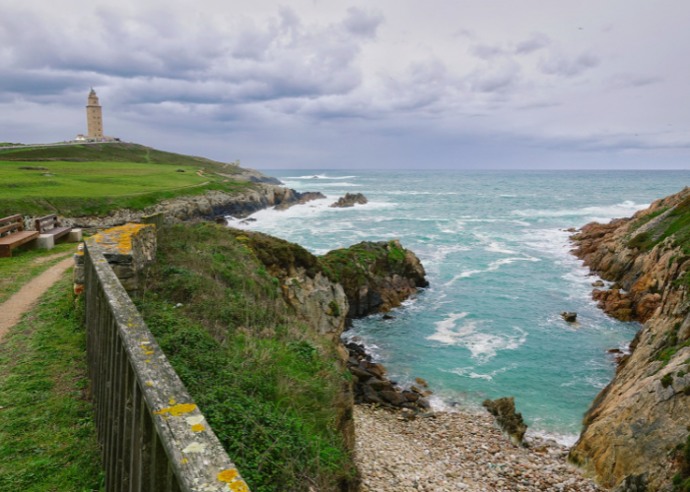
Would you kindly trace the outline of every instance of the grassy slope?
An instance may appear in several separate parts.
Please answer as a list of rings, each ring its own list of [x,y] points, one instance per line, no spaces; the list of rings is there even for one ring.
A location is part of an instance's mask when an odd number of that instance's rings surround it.
[[[88,383],[85,360],[85,333],[80,321],[81,303],[76,308],[71,286],[71,271],[42,297],[38,306],[5,336],[4,343],[0,345],[0,492],[85,491],[102,490],[102,474],[90,403],[84,398]]]
[[[0,151],[0,217],[18,213],[26,215],[37,215],[57,212],[63,215],[77,216],[103,214],[118,208],[128,208],[139,210],[165,199],[201,194],[209,190],[236,192],[251,188],[251,183],[237,182],[216,175],[215,170],[229,174],[236,173],[236,168],[203,158],[170,153],[131,144],[95,144],[78,146]],[[8,159],[54,159],[86,159],[90,162],[57,161],[23,162]],[[21,167],[36,167],[48,169],[44,170],[19,169]],[[186,172],[176,172],[181,168]]]
[[[148,274],[144,299],[137,301],[146,322],[216,433],[254,492],[315,490],[335,491],[339,482],[352,476],[354,469],[336,424],[338,416],[335,404],[347,376],[338,370],[336,348],[300,323],[289,310],[277,288],[277,280],[269,275],[254,255],[225,228],[212,224],[175,226],[161,231],[158,247],[159,261]],[[183,308],[173,309],[178,302]]]
[[[13,250],[13,256],[10,258],[0,258],[0,304],[6,300],[26,283],[69,255],[71,253],[76,252],[77,245],[73,243],[58,243],[53,250],[34,249],[36,250],[27,250],[19,248]],[[38,263],[40,259],[49,257],[59,255],[60,257]]]

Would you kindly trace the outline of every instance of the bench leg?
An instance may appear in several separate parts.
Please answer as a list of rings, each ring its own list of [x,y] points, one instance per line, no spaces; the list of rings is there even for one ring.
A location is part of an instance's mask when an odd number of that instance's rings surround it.
[[[0,245],[0,258],[8,258],[12,256],[11,251],[11,249],[9,245]]]
[[[54,236],[49,234],[41,234],[36,238],[28,242],[21,246],[22,248],[29,249],[44,249],[49,250],[54,248],[55,244]]]

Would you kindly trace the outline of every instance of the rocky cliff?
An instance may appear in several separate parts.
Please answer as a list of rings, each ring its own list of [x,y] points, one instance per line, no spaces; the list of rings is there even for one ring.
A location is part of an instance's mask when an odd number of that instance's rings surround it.
[[[609,385],[598,395],[585,417],[583,432],[570,454],[571,461],[591,471],[604,486],[628,491],[686,490],[682,484],[690,477],[684,453],[690,422],[690,305],[688,297],[690,258],[690,188],[658,201],[628,219],[617,219],[608,224],[589,223],[572,237],[576,244],[575,254],[604,279],[615,283],[609,290],[594,290],[593,297],[608,314],[622,320],[636,320],[643,323],[630,345],[630,353],[620,359],[616,375]]]
[[[201,195],[183,196],[163,201],[142,210],[119,209],[107,215],[98,215],[78,217],[59,217],[64,225],[89,229],[108,228],[139,221],[142,216],[163,212],[166,216],[166,223],[170,225],[193,219],[201,219],[212,220],[216,217],[232,216],[237,217],[245,217],[255,212],[266,208],[275,207],[281,211],[297,204],[302,204],[325,196],[317,192],[309,192],[301,193],[291,189],[268,184],[255,183],[251,189],[237,193],[231,193],[220,191],[209,191]],[[26,216],[25,221],[26,226],[33,230],[33,217]]]
[[[348,301],[341,285],[330,280],[323,272],[316,257],[299,245],[262,233],[229,228],[230,233],[241,243],[248,247],[265,267],[268,274],[278,279],[283,298],[308,325],[321,335],[338,344],[345,325],[345,316],[349,309]],[[347,360],[347,351],[340,348],[342,359]]]
[[[350,247],[331,251],[318,260],[326,276],[342,285],[349,302],[348,318],[355,318],[378,312],[387,312],[395,307],[399,307],[403,301],[416,292],[418,287],[428,286],[423,266],[414,253],[402,247],[398,239],[386,242],[362,242]]]

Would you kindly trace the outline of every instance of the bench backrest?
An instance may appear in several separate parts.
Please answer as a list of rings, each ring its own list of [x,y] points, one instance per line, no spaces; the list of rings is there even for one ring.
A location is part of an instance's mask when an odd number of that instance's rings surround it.
[[[56,214],[51,214],[43,217],[41,217],[35,220],[35,231],[41,232],[55,228],[59,226],[58,220]]]
[[[0,236],[4,236],[12,234],[11,231],[16,229],[18,233],[19,232],[24,230],[22,214],[18,214],[10,216],[4,218],[0,218]]]

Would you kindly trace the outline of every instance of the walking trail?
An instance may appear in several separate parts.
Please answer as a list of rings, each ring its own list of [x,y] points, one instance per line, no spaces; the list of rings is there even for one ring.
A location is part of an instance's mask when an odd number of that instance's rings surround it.
[[[30,281],[11,297],[0,306],[0,342],[2,344],[2,339],[12,326],[18,323],[24,313],[28,312],[33,305],[37,300],[41,296],[58,280],[59,280],[66,270],[74,264],[73,258],[70,254],[69,256]]]

